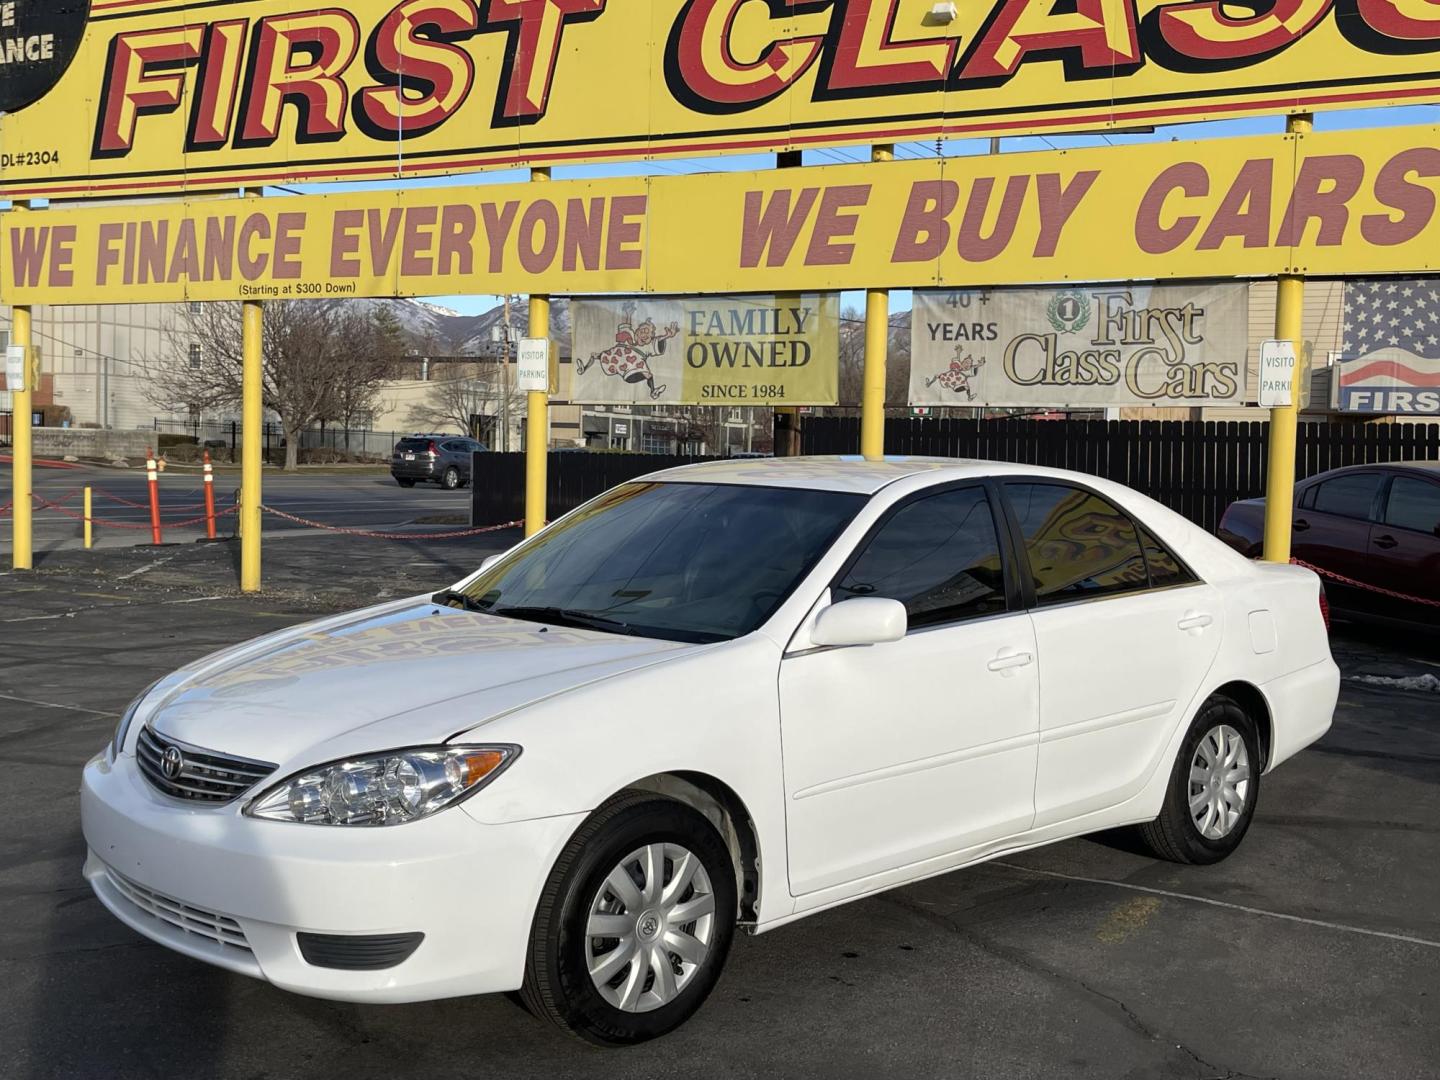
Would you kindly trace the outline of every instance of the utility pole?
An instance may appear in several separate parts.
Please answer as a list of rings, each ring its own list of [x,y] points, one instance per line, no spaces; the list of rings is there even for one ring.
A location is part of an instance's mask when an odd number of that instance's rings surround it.
[[[504,297],[504,325],[501,382],[502,450],[506,452],[510,451],[510,377],[509,373],[511,350],[513,338],[512,307],[512,295],[507,293]]]

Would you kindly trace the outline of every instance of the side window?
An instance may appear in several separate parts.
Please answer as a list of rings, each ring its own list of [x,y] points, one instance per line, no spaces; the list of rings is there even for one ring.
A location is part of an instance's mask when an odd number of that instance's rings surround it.
[[[905,604],[912,628],[1003,612],[1006,608],[1002,563],[993,513],[983,489],[966,487],[923,498],[901,508],[875,534],[836,588],[836,601],[853,597],[872,596],[896,599]]]
[[[1411,477],[1397,476],[1393,480],[1390,488],[1385,515],[1385,523],[1401,528],[1410,529],[1433,535],[1440,534],[1440,485]]]
[[[1318,485],[1313,504],[1314,511],[1369,521],[1372,516],[1375,499],[1384,477],[1378,473],[1358,473],[1328,480]]]
[[[1310,485],[1303,493],[1300,499],[1300,506],[1304,509],[1313,509],[1314,507],[1319,485]]]
[[[1140,531],[1140,539],[1144,550],[1151,588],[1158,589],[1193,583],[1197,579],[1175,558],[1176,557],[1147,530],[1142,527]]]
[[[1019,522],[1039,606],[1145,590],[1149,587],[1149,574],[1137,531],[1129,517],[1096,494],[1060,483],[1006,483],[1006,490]]]

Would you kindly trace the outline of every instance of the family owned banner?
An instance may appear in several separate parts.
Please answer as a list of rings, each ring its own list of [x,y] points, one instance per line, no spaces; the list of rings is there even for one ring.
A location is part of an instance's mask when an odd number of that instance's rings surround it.
[[[1127,284],[1056,289],[934,290],[914,293],[910,401],[913,405],[1040,407],[1195,406],[1241,403],[1246,383],[1248,288],[1243,282],[1201,285]]]
[[[835,404],[838,394],[839,297],[835,294],[791,294],[783,296],[606,298],[572,303],[574,400],[598,404],[698,404],[743,406]]]

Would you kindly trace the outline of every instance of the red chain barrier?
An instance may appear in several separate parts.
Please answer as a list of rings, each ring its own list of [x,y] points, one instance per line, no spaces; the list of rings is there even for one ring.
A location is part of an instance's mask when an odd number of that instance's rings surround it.
[[[1414,596],[1359,581],[1320,567],[1296,558],[1291,558],[1290,563],[1300,566],[1337,583],[1373,592],[1405,601],[1429,606],[1440,607],[1440,601]]]
[[[136,502],[114,494],[102,488],[91,489],[97,494],[115,503],[132,508],[149,510],[149,502]],[[201,508],[205,505],[202,501],[191,504],[167,505],[162,509],[176,511],[191,510]]]
[[[522,526],[524,522],[518,521],[492,526],[440,533],[385,533],[346,527],[334,526],[307,519],[261,504],[262,511],[283,519],[309,527],[335,533],[387,540],[434,540],[455,539],[502,531]]]
[[[35,494],[34,499],[41,508],[50,509],[66,517],[83,522],[85,518],[84,512],[75,512]],[[128,523],[99,519],[93,517],[89,520],[94,524],[116,529],[140,531],[149,531],[151,526],[148,522],[141,524]]]

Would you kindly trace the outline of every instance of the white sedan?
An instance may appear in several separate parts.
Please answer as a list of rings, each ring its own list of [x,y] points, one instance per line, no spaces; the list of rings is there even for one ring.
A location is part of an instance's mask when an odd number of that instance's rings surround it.
[[[82,797],[87,877],[104,905],[134,930],[187,955],[311,996],[389,1003],[518,990],[530,1010],[595,1043],[628,1044],[666,1033],[690,1017],[716,984],[737,926],[754,934],[863,896],[1018,850],[1116,826],[1132,826],[1157,857],[1209,864],[1233,852],[1253,820],[1263,775],[1328,730],[1338,692],[1317,577],[1297,567],[1251,563],[1159,504],[1115,484],[1063,471],[982,462],[789,458],[674,468],[609,491],[448,590],[299,626],[195,662],[151,686],[127,711],[110,747],[85,767]]]

